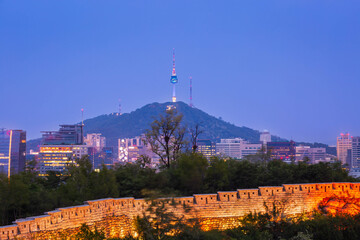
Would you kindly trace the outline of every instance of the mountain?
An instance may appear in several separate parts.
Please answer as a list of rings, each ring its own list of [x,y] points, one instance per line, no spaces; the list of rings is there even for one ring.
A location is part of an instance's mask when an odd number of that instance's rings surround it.
[[[84,121],[84,133],[102,133],[106,138],[108,144],[113,146],[117,144],[117,138],[129,138],[140,135],[149,129],[150,125],[159,115],[164,113],[168,105],[173,105],[174,103],[166,102],[168,103],[155,103],[149,104],[130,113],[127,113],[120,116],[112,114],[103,115]],[[175,105],[178,112],[183,115],[183,124],[189,128],[193,127],[199,123],[203,132],[199,137],[201,139],[210,139],[214,141],[218,141],[222,138],[226,138],[239,137],[254,142],[259,142],[260,132],[246,127],[239,127],[212,116],[199,109],[190,107],[185,102],[177,102]],[[273,140],[280,141],[280,137],[273,136]]]
[[[143,133],[149,128],[151,123],[162,114],[164,113],[168,105],[173,105],[174,103],[166,102],[168,103],[154,103],[146,105],[132,112],[120,115],[114,114],[105,114],[94,118],[88,119],[84,121],[84,133],[100,133],[106,137],[107,146],[116,146],[118,138],[129,138],[141,135]],[[185,102],[177,102],[175,105],[178,112],[179,113],[183,114],[183,124],[189,128],[193,127],[198,123],[203,131],[203,133],[199,135],[199,139],[210,139],[214,141],[218,141],[222,138],[228,138],[239,137],[250,141],[251,142],[259,142],[260,132],[247,127],[239,127],[210,115],[199,109],[190,107]],[[28,149],[35,149],[40,143],[40,139],[36,139],[28,141]],[[276,136],[272,136],[272,141],[278,141],[285,140]]]

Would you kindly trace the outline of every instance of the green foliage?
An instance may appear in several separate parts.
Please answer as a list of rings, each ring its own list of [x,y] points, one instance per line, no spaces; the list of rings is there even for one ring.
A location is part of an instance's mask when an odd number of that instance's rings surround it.
[[[187,195],[195,193],[199,193],[204,191],[205,182],[205,178],[208,166],[208,162],[206,158],[200,154],[194,153],[186,153],[181,155],[179,159],[174,163],[174,167],[167,171],[170,179],[171,187],[175,190],[180,191],[182,195]]]
[[[107,238],[105,238],[105,234],[103,231],[99,231],[96,227],[96,225],[94,231],[91,230],[88,225],[84,224],[82,224],[81,228],[80,226],[80,231],[75,235],[76,240],[102,240]]]
[[[254,188],[261,186],[279,185],[289,183],[334,182],[351,182],[357,180],[348,175],[339,163],[322,163],[311,165],[303,162],[296,164],[287,164],[281,161],[241,161],[229,159],[214,158],[209,162],[200,154],[190,152],[181,154],[173,164],[171,168],[158,171],[146,167],[146,163],[140,161],[135,164],[120,165],[108,170],[105,166],[98,172],[93,171],[88,156],[77,160],[75,165],[70,165],[66,175],[59,175],[54,172],[49,172],[47,177],[38,177],[33,168],[29,167],[25,172],[12,176],[9,180],[5,175],[0,175],[0,225],[6,225],[17,219],[30,216],[40,215],[55,208],[78,205],[88,200],[112,197],[134,197],[138,198],[145,197],[182,196],[197,193],[213,193],[217,191],[232,190],[246,188]]]
[[[163,175],[159,174],[153,169],[148,168],[144,168],[137,164],[128,164],[121,166],[119,166],[114,170],[111,171],[115,174],[118,191],[120,196],[127,197],[131,196],[136,197],[142,197],[142,190],[147,189],[156,189],[161,188],[166,180]]]
[[[243,217],[240,221],[240,226],[236,228],[223,231],[214,230],[207,232],[202,231],[197,223],[192,224],[185,220],[175,216],[167,210],[167,206],[164,202],[154,202],[149,209],[149,215],[137,218],[137,231],[139,234],[139,238],[125,238],[128,239],[166,239],[172,240],[183,239],[193,240],[208,239],[226,239],[230,240],[234,239],[247,240],[257,239],[262,240],[310,240],[314,239],[321,240],[354,240],[360,238],[360,215],[354,216],[345,215],[333,216],[322,215],[318,213],[309,216],[310,218],[305,219],[301,216],[297,217],[287,218],[281,215],[281,208],[274,206],[265,213],[251,213]]]
[[[231,173],[230,164],[225,159],[221,159],[217,157],[213,157],[210,162],[210,165],[207,171],[206,178],[206,188],[208,192],[215,192],[218,190],[229,190],[229,184],[231,180]]]
[[[136,222],[136,229],[138,233],[140,238],[147,239],[168,239],[172,235],[178,235],[186,226],[185,222],[182,218],[178,217],[172,212],[168,210],[167,204],[167,200],[155,200],[157,201],[152,201],[150,205],[147,210],[147,214],[142,217],[137,217]],[[171,204],[175,207],[175,204]]]

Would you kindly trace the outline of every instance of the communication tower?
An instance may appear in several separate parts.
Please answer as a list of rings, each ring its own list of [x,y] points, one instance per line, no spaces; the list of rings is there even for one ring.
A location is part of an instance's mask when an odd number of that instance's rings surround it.
[[[171,76],[170,81],[173,86],[173,91],[172,102],[176,102],[176,93],[175,86],[178,82],[178,79],[176,74],[175,65],[175,49],[173,49],[173,65],[172,72]]]

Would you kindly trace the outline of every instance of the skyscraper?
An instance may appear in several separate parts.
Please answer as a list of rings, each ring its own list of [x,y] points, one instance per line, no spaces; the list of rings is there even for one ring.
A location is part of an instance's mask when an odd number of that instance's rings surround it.
[[[55,171],[61,173],[63,173],[68,165],[74,162],[75,158],[80,158],[88,153],[87,151],[87,147],[84,143],[83,138],[83,124],[77,124],[75,125],[60,125],[59,131],[45,131],[43,135],[42,143],[38,157],[38,161],[39,173],[40,176],[45,176],[47,171]]]
[[[172,82],[173,87],[173,91],[172,102],[176,102],[176,98],[175,85],[176,84],[178,83],[178,79],[176,74],[175,65],[175,51],[173,48],[173,65],[172,72],[170,80],[171,84]]]
[[[106,138],[102,136],[101,137],[101,133],[94,133],[90,134],[87,134],[84,140],[84,141],[88,147],[92,147],[96,149],[97,152],[100,152],[106,145]]]
[[[360,168],[360,137],[352,137],[352,143],[351,158],[351,163],[349,167],[352,168]]]
[[[138,137],[122,139],[118,139],[118,158],[120,162],[126,162],[130,161],[130,162],[134,161],[141,155],[150,155],[148,154],[147,153],[147,149],[148,150],[143,141],[144,140],[144,136],[136,136]]]
[[[349,133],[343,134],[342,132],[340,136],[341,137],[337,137],[337,157],[339,161],[341,161],[342,164],[346,164],[347,163],[348,151],[350,149],[352,149],[352,141],[350,137]]]
[[[216,152],[216,147],[215,143],[210,140],[198,140],[197,143],[197,149],[196,151],[200,153],[209,160],[211,159],[211,157],[215,156]]]
[[[57,131],[43,131],[42,144],[47,145],[80,145],[84,143],[83,134],[83,124],[67,125],[63,124],[65,125],[60,125],[60,129]]]
[[[0,172],[8,176],[9,177],[14,174],[24,171],[25,167],[26,153],[26,132],[22,130],[9,130],[1,129],[0,132]]]
[[[143,135],[132,138],[120,139],[118,139],[118,161],[121,163],[131,162],[135,162],[141,155],[145,156],[150,157],[151,161],[151,167],[155,167],[160,164],[159,163],[159,157],[151,150],[151,146],[148,144],[144,144],[145,136]]]

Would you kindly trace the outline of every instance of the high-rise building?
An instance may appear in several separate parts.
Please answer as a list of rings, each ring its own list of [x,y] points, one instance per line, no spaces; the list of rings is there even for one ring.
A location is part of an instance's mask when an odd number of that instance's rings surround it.
[[[44,131],[43,133],[42,140],[42,144],[45,145],[80,145],[84,143],[83,134],[83,125],[81,124],[77,124],[73,125],[60,125],[60,129],[57,131]]]
[[[271,135],[269,131],[265,130],[264,131],[260,133],[260,141],[265,147],[267,143],[270,142],[271,142]]]
[[[118,139],[118,157],[120,162],[131,162],[136,161],[139,156],[142,155],[147,154],[146,149],[147,151],[147,148],[144,144],[143,139],[144,141],[144,136],[136,136],[138,137],[122,139]]]
[[[209,160],[214,156],[216,155],[216,144],[210,140],[198,140],[197,143],[197,147],[196,151],[200,153]]]
[[[91,147],[95,148],[96,151],[99,152],[103,149],[102,148],[106,147],[106,138],[102,136],[101,137],[101,133],[94,133],[90,134],[87,134],[84,140],[85,144],[89,147]]]
[[[296,146],[296,161],[303,161],[305,157],[309,158],[309,160],[311,164],[315,164],[321,162],[325,162],[326,160],[326,149],[324,148],[312,148],[309,146]]]
[[[0,173],[7,175],[9,177],[14,174],[17,174],[25,169],[26,155],[26,132],[22,130],[10,130],[0,129]]]
[[[252,155],[258,153],[260,150],[262,145],[260,144],[254,144],[240,138],[234,138],[232,139],[221,139],[220,143],[216,143],[216,154],[222,154],[229,157],[234,158],[240,159],[248,155]]]
[[[98,170],[101,169],[104,164],[108,169],[111,168],[112,168],[114,161],[114,151],[113,147],[103,147],[100,152],[95,149],[95,147],[88,147],[88,153],[91,164],[92,162],[93,168],[94,170]]]
[[[83,156],[88,154],[88,150],[83,140],[83,125],[78,124],[74,125],[60,125],[59,131],[47,131],[43,133],[42,143],[38,157],[38,168],[40,176],[45,176],[47,173],[47,171],[55,171],[60,173],[64,172],[69,164],[74,163],[75,159],[80,158]]]
[[[279,159],[288,162],[295,160],[296,149],[295,148],[295,142],[293,141],[289,141],[291,142],[268,142],[267,145],[267,151],[270,151],[271,159]]]
[[[118,140],[118,161],[121,163],[134,162],[142,155],[147,156],[151,158],[151,162],[150,167],[157,167],[159,164],[159,157],[152,152],[151,149],[150,145],[148,145],[144,144],[144,141],[145,137],[143,134],[142,136],[138,136],[133,138],[119,139]]]
[[[40,176],[46,176],[47,171],[55,171],[61,173],[63,173],[69,165],[75,163],[75,159],[80,158],[83,156],[88,154],[87,150],[88,150],[86,145],[40,145],[40,151],[38,157],[38,168]]]
[[[360,168],[360,137],[352,137],[352,141],[351,158],[351,162],[349,167],[352,168]]]
[[[348,150],[351,149],[352,149],[352,141],[350,136],[349,133],[343,134],[342,132],[340,136],[341,137],[337,137],[337,155],[339,162],[340,160],[342,164],[346,164],[347,162],[348,154]]]

